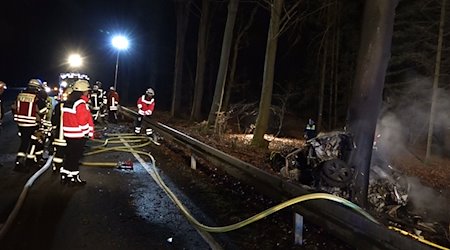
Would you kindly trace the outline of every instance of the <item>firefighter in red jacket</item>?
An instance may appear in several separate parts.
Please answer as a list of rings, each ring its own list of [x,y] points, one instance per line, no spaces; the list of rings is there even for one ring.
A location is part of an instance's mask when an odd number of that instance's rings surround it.
[[[62,111],[63,122],[62,126],[63,128],[64,138],[67,143],[63,166],[60,171],[62,184],[84,185],[87,182],[80,178],[79,169],[79,162],[83,155],[84,146],[89,138],[93,139],[94,131],[94,125],[92,115],[88,106],[90,85],[88,81],[84,80],[77,80],[72,87],[73,92],[69,95],[67,100],[64,104]]]
[[[113,123],[117,123],[118,118],[117,116],[119,101],[119,96],[114,87],[112,86],[111,86],[109,92],[107,93],[107,97],[108,117],[108,121]]]
[[[153,88],[148,88],[144,96],[143,94],[138,100],[137,103],[138,111],[138,115],[135,122],[135,131],[136,135],[141,133],[141,128],[143,117],[150,117],[153,113],[154,108],[155,104],[154,96],[155,94]],[[146,128],[145,132],[147,136],[149,136],[153,134],[153,130],[150,128]]]
[[[14,120],[18,126],[18,134],[21,140],[15,163],[14,171],[23,172],[28,172],[30,167],[37,164],[36,151],[38,141],[35,134],[39,127],[40,119],[47,110],[46,101],[40,98],[39,94],[42,83],[39,79],[31,79],[28,84],[28,87],[17,96],[16,101],[12,106],[12,110],[14,114]]]

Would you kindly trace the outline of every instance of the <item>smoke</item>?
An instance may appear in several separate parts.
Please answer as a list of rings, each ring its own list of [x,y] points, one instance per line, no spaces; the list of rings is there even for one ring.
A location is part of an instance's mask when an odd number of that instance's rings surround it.
[[[385,91],[386,97],[377,127],[377,134],[382,135],[379,139],[379,148],[382,148],[387,157],[399,153],[406,148],[406,145],[425,149],[430,116],[432,93],[432,79],[415,77],[413,80],[406,81],[404,86],[396,88],[390,87],[386,87]],[[450,131],[450,95],[449,91],[442,88],[438,88],[436,98],[433,140],[433,148],[436,153],[445,152],[449,152],[450,147],[448,135]]]
[[[448,221],[450,213],[450,204],[448,200],[449,194],[443,194],[438,191],[426,186],[422,185],[418,179],[414,177],[408,177],[407,179],[410,186],[409,195],[409,208],[413,214],[419,214],[428,219],[432,219],[442,221]]]
[[[374,151],[373,164],[381,162],[386,166],[391,163],[391,158],[397,155],[402,156],[407,150],[413,148],[422,150],[420,154],[425,154],[426,142],[428,131],[432,98],[432,79],[415,77],[413,80],[408,80],[404,86],[394,88],[388,85],[385,90],[385,99],[380,117],[377,126],[375,139],[377,150]],[[421,184],[418,178],[405,176],[410,188],[409,193],[409,204],[414,211],[424,216],[447,220],[450,213],[450,209],[449,194],[444,194],[439,191]],[[449,91],[442,88],[438,88],[435,111],[432,154],[450,152],[450,95]],[[394,170],[396,166],[391,164]],[[377,134],[382,136],[377,138]]]

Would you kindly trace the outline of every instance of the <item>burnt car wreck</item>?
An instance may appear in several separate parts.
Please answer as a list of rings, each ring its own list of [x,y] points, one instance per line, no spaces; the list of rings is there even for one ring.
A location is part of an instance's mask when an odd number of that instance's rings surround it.
[[[283,177],[298,181],[302,184],[317,188],[324,187],[333,187],[344,188],[350,185],[354,175],[354,169],[350,168],[346,163],[353,147],[353,142],[350,133],[338,131],[327,133],[323,133],[316,137],[307,141],[304,147],[296,149],[284,156],[281,154],[273,157],[272,165],[281,164],[285,165],[280,169],[280,173]]]
[[[311,190],[316,191],[322,191],[330,193],[349,199],[350,197],[356,170],[347,164],[352,150],[356,147],[350,133],[343,131],[332,131],[334,132],[322,133],[312,139],[306,141],[304,147],[293,150],[284,156],[280,153],[272,157],[272,165],[282,165],[279,169],[280,175],[293,181],[297,181]],[[409,187],[405,178],[397,171],[379,157],[377,150],[374,149],[370,175],[368,200],[377,212],[381,212],[392,211],[393,207],[396,209],[407,204]]]
[[[356,170],[347,164],[352,150],[356,147],[350,134],[344,131],[332,131],[334,132],[322,133],[312,139],[306,141],[304,147],[292,149],[288,152],[273,152],[270,157],[272,168],[285,178],[298,183],[311,192],[325,192],[339,196],[346,199],[351,199]],[[449,222],[430,222],[425,220],[426,213],[414,211],[416,204],[409,199],[410,193],[415,192],[411,188],[408,177],[391,166],[383,157],[382,153],[375,147],[373,148],[367,199],[370,208],[376,216],[387,224],[404,228],[411,233],[420,237],[426,236],[439,242],[450,241],[448,234]],[[427,218],[433,220],[434,218]]]

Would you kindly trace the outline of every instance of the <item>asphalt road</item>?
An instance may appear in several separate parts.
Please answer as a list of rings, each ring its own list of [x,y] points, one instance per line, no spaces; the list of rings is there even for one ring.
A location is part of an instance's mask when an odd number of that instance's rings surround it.
[[[152,178],[146,168],[152,167],[148,158],[143,157],[146,162],[145,168],[129,153],[111,152],[86,157],[82,160],[88,162],[112,162],[131,160],[135,163],[133,170],[86,166],[80,168],[81,175],[88,183],[82,187],[69,187],[59,183],[59,176],[48,170],[36,181],[29,191],[22,208],[5,236],[0,242],[0,249],[118,249],[324,249],[351,249],[348,245],[336,239],[331,235],[306,220],[304,225],[303,246],[295,245],[293,231],[293,211],[284,210],[238,230],[225,233],[208,234],[199,232],[182,216],[178,209]],[[189,159],[162,146],[151,145],[140,149],[149,152],[155,157],[157,170],[166,184],[189,210],[198,221],[209,226],[220,226],[229,225],[246,219],[276,204],[258,193],[253,187],[222,174],[217,170],[212,172],[206,168],[202,170],[192,170],[189,166]],[[0,224],[4,223],[10,214],[25,184],[32,173],[25,174],[12,171],[19,142],[16,127],[9,114],[5,120],[0,138],[0,178]],[[117,126],[109,126],[108,132],[117,133],[132,131],[129,124],[124,123]],[[91,143],[86,151],[92,150],[99,142]]]
[[[141,165],[136,163],[133,170],[122,170],[115,168],[81,167],[81,174],[88,184],[82,187],[71,187],[60,184],[58,175],[53,174],[49,168],[32,186],[22,207],[12,226],[0,243],[0,249],[210,249],[210,246],[193,226],[182,216],[177,208]],[[32,173],[25,174],[12,171],[15,155],[18,145],[17,129],[9,114],[5,120],[0,141],[0,161],[3,165],[0,169],[0,223],[4,223],[10,214],[25,183]],[[162,175],[166,182],[197,218],[207,222],[211,220],[195,206],[167,177]],[[133,157],[122,153],[110,153],[101,157],[116,161],[121,157]],[[85,160],[94,160],[99,157],[89,157]]]

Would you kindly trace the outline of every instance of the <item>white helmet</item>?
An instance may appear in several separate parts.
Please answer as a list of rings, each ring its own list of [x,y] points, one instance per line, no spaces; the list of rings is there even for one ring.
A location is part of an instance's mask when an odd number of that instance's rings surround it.
[[[155,94],[153,89],[152,88],[148,88],[146,92],[147,95],[151,95],[154,96]]]
[[[73,85],[72,87],[73,91],[78,91],[82,92],[91,90],[90,89],[90,86],[88,81],[84,80],[77,80]]]
[[[113,85],[112,87],[111,85],[110,90],[115,91],[115,89]]]
[[[38,88],[42,86],[42,81],[38,79],[31,79],[28,84],[29,87],[33,87]]]

